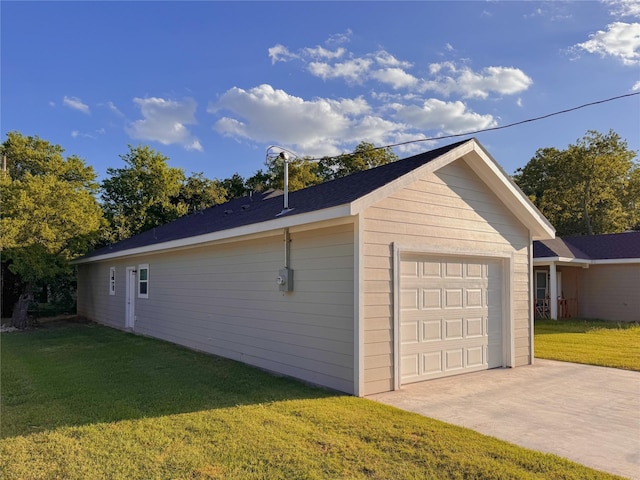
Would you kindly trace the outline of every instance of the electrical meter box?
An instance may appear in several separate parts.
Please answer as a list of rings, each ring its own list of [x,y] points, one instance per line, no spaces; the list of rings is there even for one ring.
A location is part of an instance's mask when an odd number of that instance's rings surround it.
[[[286,267],[280,270],[279,269],[279,274],[277,278],[277,282],[279,287],[279,290],[283,292],[288,292],[293,291],[293,270]]]

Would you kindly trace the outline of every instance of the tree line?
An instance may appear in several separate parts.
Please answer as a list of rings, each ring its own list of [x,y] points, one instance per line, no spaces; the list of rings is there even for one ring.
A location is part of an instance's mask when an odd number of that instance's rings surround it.
[[[129,237],[176,219],[184,215],[246,195],[250,192],[283,188],[283,161],[271,158],[252,177],[244,178],[237,173],[226,179],[208,179],[202,172],[186,175],[182,169],[168,166],[169,158],[145,145],[128,146],[128,152],[120,156],[125,166],[107,169],[107,177],[99,183],[94,168],[75,155],[65,156],[63,148],[37,137],[10,131],[0,149],[3,160],[3,169],[0,179],[0,249],[2,253],[3,315],[13,309],[12,323],[22,329],[28,320],[27,311],[36,293],[52,294],[53,301],[72,303],[75,289],[75,276],[69,261],[94,249]],[[559,236],[611,233],[640,228],[640,169],[635,160],[636,155],[615,132],[601,133],[590,130],[584,137],[565,149],[541,148],[527,164],[515,172],[513,179],[555,227]],[[376,148],[372,143],[362,142],[350,153],[315,160],[304,156],[289,162],[289,187],[292,191],[328,181],[399,159],[390,148]],[[16,305],[5,305],[5,299],[18,296]]]

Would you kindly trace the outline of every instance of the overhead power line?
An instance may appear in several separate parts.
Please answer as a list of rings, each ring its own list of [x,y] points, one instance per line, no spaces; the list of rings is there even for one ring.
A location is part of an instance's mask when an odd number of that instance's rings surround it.
[[[463,133],[453,134],[435,137],[416,139],[373,148],[372,150],[386,149],[409,144],[453,138],[477,134],[492,131],[501,130],[523,124],[537,121],[596,105],[610,102],[616,100],[637,95],[640,95],[640,92],[634,92],[588,103],[536,117],[500,126],[487,128]],[[327,157],[330,158],[336,158],[341,155]],[[319,158],[313,158],[309,160],[319,160]]]

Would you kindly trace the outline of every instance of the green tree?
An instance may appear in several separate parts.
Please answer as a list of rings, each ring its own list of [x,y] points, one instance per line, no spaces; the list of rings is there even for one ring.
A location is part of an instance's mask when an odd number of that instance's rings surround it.
[[[288,188],[290,192],[302,189],[317,184],[322,183],[322,179],[317,174],[318,167],[317,163],[308,158],[301,158],[288,161]],[[284,190],[284,162],[281,158],[277,158],[267,163],[268,169],[268,174],[270,179],[269,188]]]
[[[202,172],[194,173],[186,179],[181,186],[178,195],[173,198],[172,202],[181,209],[184,207],[188,213],[205,209],[214,205],[224,203],[227,197],[226,189],[222,185],[220,181],[207,179]]]
[[[555,227],[559,236],[586,235],[621,232],[629,229],[638,223],[640,201],[638,183],[638,166],[634,161],[636,153],[629,150],[625,141],[612,131],[606,134],[589,130],[584,137],[564,150],[552,148],[540,148],[527,165],[515,171],[514,180]]]
[[[7,170],[0,175],[0,248],[10,270],[19,276],[23,285],[23,290],[13,311],[12,325],[22,329],[28,325],[27,310],[33,298],[34,285],[46,283],[68,284],[73,279],[73,269],[69,266],[68,261],[87,252],[91,245],[96,242],[104,223],[102,211],[95,198],[97,187],[95,171],[76,156],[63,158],[64,148],[36,137],[24,136],[17,132],[10,132],[2,146],[1,152],[7,163]]]
[[[317,175],[324,181],[340,178],[350,174],[387,164],[398,160],[397,156],[390,147],[381,148],[377,148],[372,143],[362,142],[356,146],[352,153],[340,155],[336,157],[324,157],[319,161],[318,166]]]
[[[187,205],[176,201],[186,179],[182,169],[169,167],[168,158],[146,146],[129,147],[129,153],[120,156],[127,166],[123,168],[107,168],[108,177],[101,184],[103,208],[111,227],[108,241],[118,241],[171,221],[187,213]]]
[[[246,186],[244,178],[240,174],[236,173],[230,177],[220,181],[221,186],[226,190],[227,194],[226,200],[229,200],[247,195],[251,191]]]

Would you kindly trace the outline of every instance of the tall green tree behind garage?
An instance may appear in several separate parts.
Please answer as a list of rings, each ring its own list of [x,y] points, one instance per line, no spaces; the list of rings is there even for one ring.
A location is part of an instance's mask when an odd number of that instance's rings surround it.
[[[540,148],[526,166],[515,171],[514,180],[556,228],[558,236],[587,235],[623,232],[627,230],[640,228],[640,166],[635,160],[637,153],[629,150],[626,141],[613,131],[603,134],[596,131],[588,131],[585,136],[563,150],[552,148]]]
[[[63,157],[64,149],[36,136],[25,136],[18,132],[10,132],[1,147],[1,154],[6,160],[6,171],[2,172],[0,180],[0,248],[2,252],[2,261],[7,263],[9,270],[20,277],[23,288],[18,301],[13,310],[12,325],[18,328],[27,327],[27,310],[33,298],[34,286],[54,283],[65,285],[73,281],[73,270],[68,261],[87,252],[91,245],[96,242],[104,225],[102,211],[94,196],[97,191],[96,175],[93,169],[76,156]]]

